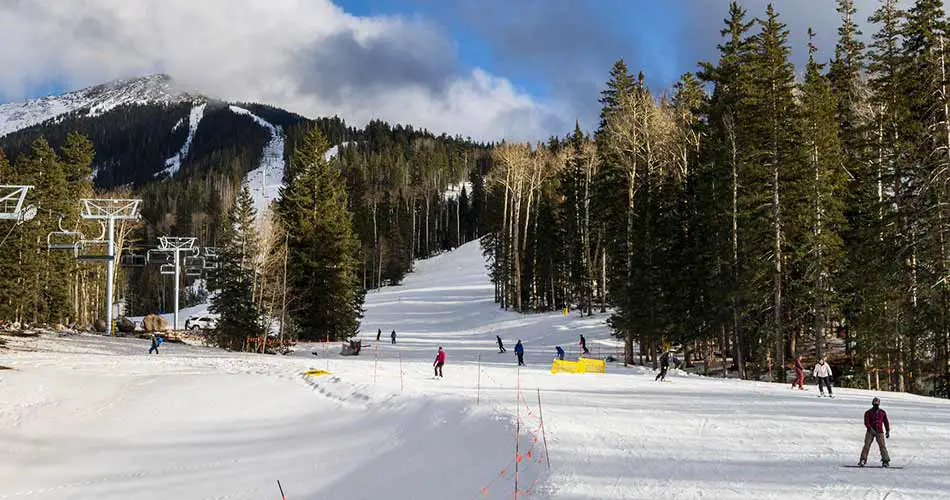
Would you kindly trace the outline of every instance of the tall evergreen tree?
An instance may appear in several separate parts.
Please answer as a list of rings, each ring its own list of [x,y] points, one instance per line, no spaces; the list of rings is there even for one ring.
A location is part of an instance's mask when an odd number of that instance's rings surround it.
[[[230,349],[245,345],[245,339],[252,337],[259,337],[266,334],[262,312],[253,298],[254,274],[257,241],[254,203],[247,185],[244,185],[221,230],[220,235],[222,242],[218,258],[219,266],[210,277],[209,288],[216,292],[212,297],[210,311],[220,317],[212,338],[218,346]]]
[[[835,119],[839,109],[831,83],[821,74],[823,66],[815,61],[817,49],[813,44],[814,33],[809,29],[809,58],[805,80],[801,87],[803,145],[807,159],[807,167],[804,177],[808,179],[803,195],[807,200],[806,227],[802,244],[795,259],[802,296],[810,298],[804,308],[814,320],[813,328],[817,357],[823,357],[825,350],[825,338],[830,320],[839,316],[840,306],[836,290],[840,290],[840,271],[844,266],[843,243],[841,237],[844,221],[844,200],[842,196],[846,180],[842,165],[841,144],[839,133],[839,122]]]
[[[330,146],[318,128],[311,128],[292,152],[291,160],[297,171],[282,192],[278,205],[278,211],[289,235],[289,268],[294,271],[288,279],[294,299],[288,308],[299,338],[308,340],[331,339],[342,339],[357,333],[362,310],[362,297],[358,272],[360,263],[356,255],[360,245],[353,232],[352,215],[349,211],[345,183],[340,171],[328,164],[323,156]]]

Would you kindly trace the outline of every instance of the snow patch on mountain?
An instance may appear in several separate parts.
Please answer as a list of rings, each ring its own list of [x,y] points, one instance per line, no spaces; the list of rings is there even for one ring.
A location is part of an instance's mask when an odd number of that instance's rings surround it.
[[[285,139],[282,130],[249,111],[238,106],[230,105],[229,108],[233,113],[250,117],[259,125],[271,132],[271,138],[264,148],[259,167],[248,173],[244,182],[249,186],[257,214],[258,223],[263,220],[271,202],[278,198],[283,181],[285,164],[284,155]]]
[[[45,122],[50,119],[59,118],[66,114],[76,112],[81,116],[93,117],[101,115],[119,106],[134,104],[173,104],[195,100],[197,97],[177,89],[172,79],[166,75],[159,74],[127,80],[120,80],[87,88],[57,96],[49,96],[18,103],[0,104],[0,137],[25,128]]]
[[[338,145],[333,146],[325,152],[324,157],[325,161],[329,161],[338,156],[341,149],[350,146],[353,142],[346,141]]]
[[[201,121],[206,107],[206,103],[202,103],[192,108],[189,118],[189,130],[188,135],[180,151],[165,161],[166,168],[154,175],[158,177],[164,174],[170,177],[174,176],[179,170],[183,161],[184,161],[188,154],[196,132]],[[172,131],[176,130],[182,123],[181,119]]]

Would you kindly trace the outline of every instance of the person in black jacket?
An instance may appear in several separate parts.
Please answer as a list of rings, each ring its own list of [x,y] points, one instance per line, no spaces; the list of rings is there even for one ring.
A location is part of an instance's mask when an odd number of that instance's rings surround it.
[[[503,353],[507,351],[506,350],[503,344],[503,342],[500,336],[496,335],[497,344],[499,349],[499,353]]]
[[[672,355],[670,351],[666,351],[661,355],[660,360],[660,365],[661,369],[660,373],[656,376],[655,381],[664,381],[668,370],[670,365]]]
[[[377,342],[379,342],[381,338],[381,328],[379,328],[377,334],[377,339],[376,337]]]
[[[396,344],[396,331],[394,330],[392,330],[391,335],[391,342],[392,344]]]

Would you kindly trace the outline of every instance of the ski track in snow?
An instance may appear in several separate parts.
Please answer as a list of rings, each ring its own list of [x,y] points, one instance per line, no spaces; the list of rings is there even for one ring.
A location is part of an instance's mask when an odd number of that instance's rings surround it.
[[[165,161],[166,168],[154,175],[157,177],[163,175],[170,177],[174,176],[180,169],[182,163],[187,157],[196,132],[201,121],[206,107],[206,103],[201,103],[192,108],[189,115],[189,131],[184,144],[179,152]],[[180,120],[173,129],[174,132],[182,123]]]
[[[292,356],[252,355],[165,343],[159,356],[147,356],[148,341],[87,335],[10,340],[0,359],[16,370],[0,371],[0,444],[0,498],[95,498],[100,499],[217,498],[242,499],[279,498],[275,481],[280,480],[289,499],[511,499],[516,414],[521,416],[521,486],[537,499],[670,499],[941,499],[949,492],[950,401],[893,393],[880,394],[893,426],[889,447],[896,470],[840,468],[855,463],[863,441],[862,416],[873,394],[869,391],[835,388],[836,399],[818,399],[812,391],[790,390],[787,385],[706,378],[672,370],[666,383],[655,382],[652,369],[611,364],[604,375],[552,375],[549,370],[556,344],[577,355],[577,334],[584,333],[595,354],[615,353],[620,343],[609,338],[604,315],[516,314],[498,309],[477,242],[419,263],[401,286],[368,292],[363,327],[364,350],[359,357],[339,357],[339,344],[299,344]],[[447,352],[444,380],[432,380],[432,361],[440,344]],[[527,368],[516,370],[512,348],[519,338],[525,343]],[[539,422],[538,389],[543,403],[545,434],[535,443]],[[301,371],[317,368],[332,372],[324,377],[303,377]],[[546,470],[541,449],[546,436],[552,469]],[[494,335],[501,335],[509,352],[498,354]],[[389,332],[396,328],[397,345],[389,343]],[[382,343],[375,342],[376,328],[382,328]]]
[[[247,110],[231,104],[230,109],[233,113],[250,117],[259,125],[270,132],[271,138],[264,148],[259,166],[247,174],[244,182],[249,186],[257,215],[258,221],[263,220],[271,202],[278,198],[283,181],[284,171],[284,157],[285,139],[282,132],[275,126]]]

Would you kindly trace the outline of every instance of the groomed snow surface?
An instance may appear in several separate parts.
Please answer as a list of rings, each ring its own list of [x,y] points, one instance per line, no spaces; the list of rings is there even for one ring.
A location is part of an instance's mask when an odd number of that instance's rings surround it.
[[[934,499],[950,497],[950,401],[893,393],[880,393],[893,427],[888,444],[896,470],[841,468],[856,463],[864,435],[862,417],[874,393],[838,388],[832,401],[784,385],[704,378],[673,371],[665,383],[655,382],[652,370],[609,365],[607,375],[552,375],[549,370],[556,343],[576,354],[577,334],[584,333],[595,353],[617,349],[604,324],[605,315],[513,314],[497,309],[477,244],[419,263],[404,285],[368,293],[363,352],[357,357],[339,357],[339,344],[299,345],[293,356],[239,354],[177,344],[162,344],[160,355],[148,356],[145,340],[81,336],[8,339],[0,364],[16,368],[0,372],[0,498],[99,499],[279,499],[278,479],[289,499],[513,499],[516,435],[518,439],[520,498],[585,499],[790,499]],[[433,380],[431,364],[439,344],[448,351],[444,380]],[[525,343],[527,367],[517,371],[512,350],[518,337]],[[329,369],[329,376],[302,377],[305,369]],[[501,335],[509,352],[498,354],[494,335]],[[397,345],[388,342],[391,329],[397,330]],[[383,329],[382,342],[374,340],[377,327]]]

